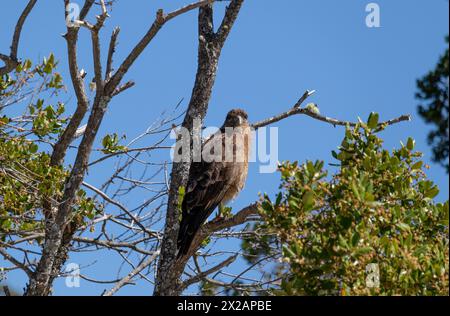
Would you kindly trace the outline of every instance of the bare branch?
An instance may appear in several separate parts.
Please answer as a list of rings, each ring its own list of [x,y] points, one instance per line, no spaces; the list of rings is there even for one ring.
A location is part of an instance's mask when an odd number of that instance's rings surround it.
[[[120,66],[116,73],[112,77],[106,85],[105,90],[106,94],[112,95],[124,76],[137,59],[157,34],[164,24],[174,18],[180,15],[188,12],[192,10],[209,4],[215,1],[213,0],[203,0],[191,4],[165,15],[164,14],[162,9],[158,10],[155,20],[150,28],[144,36],[129,54]]]
[[[141,152],[154,150],[159,149],[170,149],[173,147],[169,146],[151,146],[149,147],[128,149],[124,151],[118,151],[104,156],[88,164],[91,166],[106,160],[112,157],[113,157],[134,152]]]
[[[289,110],[280,114],[258,122],[251,125],[255,129],[272,124],[287,118],[294,115],[305,115],[315,119],[321,121],[328,123],[334,126],[354,126],[358,123],[347,121],[343,121],[336,119],[324,116],[318,113],[307,107],[305,108],[301,108],[301,104],[310,96],[315,92],[306,91],[295,105]],[[383,126],[393,125],[394,124],[405,121],[411,121],[411,115],[402,115],[400,117],[383,122],[379,123],[380,128]]]
[[[225,15],[219,28],[217,32],[216,37],[217,43],[222,47],[227,38],[232,28],[232,27],[236,20],[239,13],[244,0],[232,0],[229,6],[227,7]]]
[[[148,238],[133,243],[127,242],[116,242],[103,240],[99,240],[90,238],[75,236],[74,235],[73,240],[77,242],[95,245],[111,249],[124,248],[128,248],[134,250],[139,253],[141,253],[147,255],[151,255],[155,253],[152,251],[147,251],[136,246],[137,243],[142,242],[146,240],[148,240]]]
[[[199,282],[204,279],[209,275],[218,271],[228,266],[235,261],[238,255],[233,255],[221,263],[203,272],[201,272],[195,276],[185,281],[181,284],[181,288],[180,290],[182,291],[191,285],[196,283]]]
[[[91,30],[92,42],[93,50],[94,68],[96,87],[98,95],[103,93],[104,82],[102,78],[102,73],[101,54],[99,34],[101,28],[102,28],[107,17],[109,17],[104,0],[101,0],[102,14],[97,17],[97,22]]]
[[[147,267],[153,263],[159,255],[159,250],[156,250],[153,255],[143,262],[126,276],[119,281],[113,288],[103,294],[103,296],[111,296],[119,290],[125,285],[129,283],[133,278],[134,277]]]
[[[117,95],[134,86],[135,84],[135,82],[133,81],[129,81],[122,85],[121,85],[115,89],[112,95],[113,97]]]
[[[0,53],[0,59],[4,61],[5,66],[0,68],[0,76],[8,73],[15,69],[19,63],[18,58],[18,48],[19,46],[21,33],[25,22],[30,13],[36,4],[37,0],[30,0],[20,16],[17,22],[14,33],[10,49],[10,55],[8,56]]]
[[[106,67],[105,80],[110,80],[113,69],[112,71],[113,58],[117,44],[117,40],[120,32],[120,28],[116,27],[113,31],[111,36],[109,49],[108,54],[107,64]]]
[[[243,224],[247,221],[250,216],[258,214],[258,203],[254,203],[242,209],[237,213],[233,216],[229,218],[218,218],[206,223],[202,229],[204,231],[203,234],[207,234],[229,228],[237,226]]]
[[[0,253],[4,258],[4,259],[9,261],[17,267],[24,271],[30,279],[32,277],[33,273],[27,266],[16,259],[7,252],[2,248],[0,248]]]
[[[82,20],[84,20],[89,12],[91,8],[95,2],[95,0],[85,0],[85,3],[82,9],[81,10],[79,19]]]
[[[154,232],[150,231],[141,224],[139,219],[134,216],[129,210],[120,203],[112,199],[106,194],[100,190],[93,186],[83,181],[82,185],[91,190],[102,197],[104,200],[118,207],[128,215],[141,229],[149,235],[158,238],[158,236]]]
[[[190,4],[185,6],[166,15],[164,17],[165,22],[166,22],[178,16],[183,14],[200,7],[210,4],[211,4],[216,1],[214,0],[204,0],[194,3]]]
[[[75,27],[67,26],[67,32],[64,36],[67,42],[69,70],[73,86],[77,100],[77,108],[69,123],[55,145],[51,159],[51,165],[59,165],[62,163],[68,147],[73,140],[78,128],[88,109],[89,101],[85,91],[84,82],[84,74],[79,70],[77,54],[77,47],[79,28]],[[89,11],[94,3],[94,0],[87,0],[80,13],[80,20],[84,20]],[[69,4],[69,0],[64,0],[66,8],[65,13],[66,19],[68,14],[67,9]]]
[[[258,215],[258,203],[254,203],[244,208],[230,218],[226,218],[218,217],[207,223],[203,225],[201,229],[197,233],[193,240],[192,244],[189,250],[186,255],[180,258],[177,263],[177,266],[182,265],[196,252],[204,240],[213,233],[221,230],[237,226],[243,224],[248,221],[248,218],[253,215]]]

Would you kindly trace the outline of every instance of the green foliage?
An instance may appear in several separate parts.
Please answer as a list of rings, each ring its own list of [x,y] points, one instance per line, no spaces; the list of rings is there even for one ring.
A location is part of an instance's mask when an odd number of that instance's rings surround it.
[[[432,200],[439,194],[438,187],[426,178],[420,153],[414,151],[414,140],[409,138],[406,144],[391,152],[382,148],[383,142],[374,132],[378,127],[378,115],[372,113],[367,123],[361,123],[353,128],[348,127],[338,152],[332,154],[339,162],[339,170],[330,178],[324,168],[324,163],[308,161],[302,165],[286,162],[280,168],[282,179],[282,190],[273,203],[267,195],[263,197],[260,206],[260,212],[265,221],[263,228],[276,233],[281,242],[284,271],[280,294],[301,295],[448,295],[448,239],[449,203],[436,203]],[[366,268],[375,263],[379,270],[379,286],[368,285]]]
[[[32,230],[40,225],[40,221],[36,221],[36,211],[42,208],[43,203],[48,199],[56,199],[62,196],[62,191],[67,172],[60,167],[49,167],[50,158],[47,154],[38,152],[38,146],[33,142],[27,141],[23,136],[10,139],[0,139],[0,199],[2,200],[0,206],[0,231],[4,232],[11,230]]]
[[[61,133],[67,120],[64,116],[64,104],[57,102],[57,106],[47,105],[45,100],[37,96],[49,92],[53,96],[63,89],[62,78],[55,70],[57,65],[54,55],[51,55],[41,63],[33,67],[32,62],[27,60],[20,64],[12,75],[5,75],[0,78],[0,113],[7,103],[21,106],[21,95],[33,91],[33,97],[36,101],[29,105],[26,114],[18,119],[4,115],[0,117],[0,238],[4,240],[7,234],[13,232],[19,234],[34,231],[43,231],[42,213],[45,205],[57,205],[63,196],[64,185],[70,171],[60,166],[51,166],[49,153],[44,150],[49,146],[42,145]],[[74,210],[74,220],[79,223],[83,223],[86,217],[91,219],[102,210],[93,200],[86,196],[85,192],[80,190]],[[38,87],[28,88],[32,83]]]
[[[119,138],[116,132],[115,134],[107,135],[105,136],[102,141],[103,148],[102,152],[105,154],[109,154],[114,153],[120,151],[125,151],[127,150],[126,146],[119,145]],[[123,136],[122,139],[124,138]]]
[[[435,69],[431,71],[421,79],[417,81],[417,86],[419,90],[415,97],[423,103],[418,106],[418,112],[427,123],[433,125],[433,129],[428,135],[428,141],[433,150],[433,160],[446,167],[448,174],[449,168],[448,160],[449,156],[449,99],[448,82],[450,73],[449,70],[449,51],[447,47],[445,52],[441,57]],[[446,41],[448,46],[448,35]]]
[[[34,134],[41,138],[53,134],[58,134],[62,132],[63,125],[67,120],[61,117],[64,113],[65,108],[63,103],[59,103],[56,108],[51,105],[44,106],[44,100],[40,99],[34,105],[30,105],[29,108],[30,115],[34,116],[33,117],[33,130]]]
[[[257,224],[251,224],[246,230],[252,233],[246,237],[242,240],[243,256],[246,261],[250,264],[256,264],[262,257],[266,256],[270,253],[272,245],[277,243],[277,239],[275,234],[271,234],[265,231]]]

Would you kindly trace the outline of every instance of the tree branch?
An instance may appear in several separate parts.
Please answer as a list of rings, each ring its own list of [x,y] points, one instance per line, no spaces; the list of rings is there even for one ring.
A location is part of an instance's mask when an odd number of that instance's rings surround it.
[[[203,272],[201,272],[195,276],[183,282],[180,287],[180,291],[182,291],[191,285],[196,283],[199,282],[204,279],[209,275],[222,269],[228,266],[235,261],[238,256],[237,254],[226,259],[226,260],[219,264]]]
[[[18,57],[18,48],[19,46],[21,33],[25,22],[27,18],[36,4],[37,0],[30,0],[20,16],[15,27],[15,29],[12,41],[10,48],[10,55],[8,56],[0,53],[0,59],[4,61],[5,66],[0,68],[0,77],[10,72],[16,68],[19,64]]]
[[[113,91],[112,95],[113,97],[131,88],[135,85],[135,82],[133,81],[129,81],[124,84],[119,86]]]
[[[206,238],[210,234],[218,231],[237,226],[243,224],[247,221],[250,216],[258,214],[258,203],[253,203],[242,209],[237,213],[233,216],[229,218],[223,218],[219,217],[205,224],[202,230],[202,235]]]
[[[154,262],[159,255],[160,251],[158,250],[156,251],[155,251],[153,255],[146,260],[144,261],[126,276],[119,281],[113,288],[101,295],[104,296],[111,296],[119,290],[125,285],[129,283],[132,279],[132,278],[138,274],[147,267]]]
[[[239,13],[244,0],[232,0],[230,4],[226,9],[225,15],[219,28],[216,34],[216,40],[219,45],[223,46],[236,20]]]
[[[215,1],[213,0],[203,0],[191,4],[165,15],[162,9],[158,10],[156,17],[153,23],[150,28],[144,36],[139,42],[133,49],[122,63],[115,74],[111,78],[106,85],[105,90],[106,94],[111,96],[119,85],[124,76],[127,72],[144,50],[158,33],[159,31],[165,23],[178,16],[185,13],[197,8],[207,5]]]
[[[107,64],[106,67],[105,80],[109,80],[110,79],[112,74],[113,69],[112,71],[113,58],[117,44],[117,40],[120,32],[120,28],[116,27],[113,31],[111,36],[109,49],[108,54]]]
[[[24,271],[30,279],[32,277],[33,273],[28,267],[19,261],[9,254],[4,249],[0,248],[0,253],[4,258],[5,259],[9,261],[17,267]]]
[[[292,108],[287,111],[275,116],[266,119],[253,124],[252,125],[253,128],[256,129],[272,124],[287,118],[294,115],[305,115],[320,121],[328,123],[334,126],[354,126],[358,123],[347,121],[343,121],[336,119],[324,116],[320,114],[315,112],[311,109],[307,107],[302,109],[301,104],[310,96],[315,92],[313,91],[306,91],[299,100]],[[406,121],[411,121],[411,115],[403,115],[401,116],[384,122],[378,123],[379,127],[391,125],[401,122]]]
[[[197,233],[193,240],[191,246],[186,255],[180,258],[177,263],[177,266],[184,265],[191,256],[194,255],[204,240],[213,233],[218,231],[237,226],[243,224],[248,221],[248,218],[253,215],[258,215],[258,203],[254,203],[242,209],[236,214],[229,218],[217,217],[211,221],[203,225]]]
[[[70,120],[62,135],[58,140],[54,147],[51,159],[51,165],[55,166],[62,164],[64,157],[69,146],[73,140],[78,128],[88,109],[89,101],[85,91],[84,82],[84,75],[79,71],[77,52],[77,47],[79,27],[72,27],[68,25],[67,28],[67,32],[64,36],[67,42],[68,60],[70,74],[77,101],[77,107],[74,114]],[[81,10],[79,19],[84,20],[94,3],[94,0],[87,0]],[[68,15],[67,9],[70,2],[69,0],[64,0],[65,4],[65,14],[66,20]]]
[[[99,195],[106,201],[118,207],[130,217],[142,230],[144,232],[153,237],[158,238],[158,236],[154,232],[150,231],[141,224],[139,219],[134,216],[129,210],[120,203],[112,199],[106,194],[100,190],[93,186],[83,181],[82,185]]]

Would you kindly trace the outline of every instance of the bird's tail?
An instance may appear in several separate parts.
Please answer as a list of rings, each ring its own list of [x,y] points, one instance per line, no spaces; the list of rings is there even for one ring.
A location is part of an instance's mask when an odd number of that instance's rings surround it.
[[[178,240],[178,244],[177,242],[178,248],[177,259],[187,254],[190,248],[194,238],[194,233],[189,231],[186,231],[186,233],[182,235],[179,235]]]
[[[177,244],[178,251],[177,258],[179,258],[187,254],[198,231],[203,224],[209,216],[213,209],[213,207],[211,211],[209,208],[206,212],[203,208],[200,208],[191,210],[190,214],[194,214],[190,216],[189,215],[182,218],[178,235]]]

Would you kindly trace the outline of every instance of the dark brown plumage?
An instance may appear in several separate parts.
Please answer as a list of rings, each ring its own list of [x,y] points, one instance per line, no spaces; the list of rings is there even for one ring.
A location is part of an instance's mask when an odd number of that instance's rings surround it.
[[[250,129],[246,112],[240,109],[235,109],[229,112],[221,129],[204,143],[202,150],[202,160],[191,164],[188,182],[182,206],[182,219],[178,236],[178,257],[186,255],[197,232],[218,205],[226,203],[236,197],[245,184],[248,170],[248,156],[250,144]],[[203,159],[208,154],[216,155],[214,161]],[[226,145],[228,145],[229,150],[226,154]],[[221,147],[221,152],[214,151]]]

